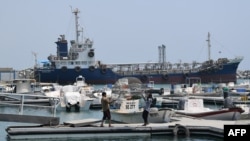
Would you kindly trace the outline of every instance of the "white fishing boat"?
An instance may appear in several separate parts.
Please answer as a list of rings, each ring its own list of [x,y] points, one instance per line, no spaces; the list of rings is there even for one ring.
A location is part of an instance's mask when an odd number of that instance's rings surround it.
[[[97,90],[93,91],[93,96],[97,98],[101,98],[102,96],[102,92],[106,92],[106,96],[110,98],[111,96],[112,98],[112,88],[111,88],[106,85],[105,86]]]
[[[10,93],[14,93],[27,94],[25,93],[30,94],[41,94],[41,86],[39,82],[35,82],[37,81],[34,79],[15,79],[10,82],[12,83],[6,84],[5,85],[6,90],[5,92]]]
[[[92,95],[95,89],[94,90],[94,86],[90,85],[85,82],[85,78],[81,75],[80,74],[77,78],[76,76],[76,82],[74,84],[80,91],[80,93],[84,94],[83,93],[89,96],[90,95]]]
[[[135,100],[131,100],[121,99],[115,103],[117,109],[111,109],[111,114],[112,118],[111,119],[118,122],[125,123],[143,123],[142,112],[143,114],[143,108],[139,108],[139,99]],[[148,117],[149,123],[162,123],[169,122],[174,114],[174,112],[170,109],[159,109],[155,107],[153,108],[151,108]]]
[[[105,92],[106,93],[106,97],[108,98],[112,98],[112,89],[106,85],[100,89],[95,90],[92,92],[92,96],[91,96],[93,99],[93,101],[91,105],[91,108],[96,109],[97,109],[101,108],[101,104],[102,92]]]
[[[178,109],[174,111],[177,113],[175,114],[179,114],[181,115],[194,117],[199,118],[214,120],[236,120],[240,119],[241,115],[244,111],[241,107],[236,107],[234,106],[225,108],[217,109],[213,109],[205,107],[204,106],[203,99],[198,99],[184,98],[179,101]]]
[[[40,83],[36,82],[36,80],[32,79],[15,79],[10,82],[11,83],[7,83],[3,85],[2,86],[2,90],[1,90],[3,93],[14,94],[16,95],[9,95],[4,98],[7,100],[20,100],[23,98],[20,96],[24,96],[27,99],[37,99],[39,98],[35,96],[43,96],[43,94]],[[32,95],[34,96],[29,96]],[[21,95],[18,95],[19,94]]]
[[[45,91],[44,93],[46,96],[60,98],[60,103],[56,105],[58,105],[57,110],[62,110],[64,109],[69,112],[70,110],[71,112],[73,107],[75,110],[76,111],[84,110],[88,110],[93,101],[93,99],[86,95],[85,90],[84,92],[82,88],[86,87],[88,85],[84,82],[84,78],[80,76],[76,78],[76,82],[72,85],[58,86],[54,86],[54,88],[46,87],[50,89],[46,90],[43,91]],[[53,105],[56,103],[50,103]],[[53,102],[54,102],[54,100],[50,100]]]
[[[74,108],[74,110],[78,112],[78,111],[87,110],[89,109],[91,104],[93,100],[93,99],[89,97],[84,94],[82,94],[78,91],[73,90],[75,89],[70,88],[74,86],[66,85],[68,86],[63,86],[61,90],[48,91],[44,93],[46,96],[51,97],[60,98],[60,102],[57,107],[57,109],[58,111],[65,110],[69,112],[73,110],[71,109]],[[54,103],[53,99],[50,100],[52,101],[51,105],[54,105]]]
[[[241,118],[239,119],[246,119],[250,120],[250,105],[249,104],[245,104],[243,103],[241,104],[236,104],[237,107],[241,107],[244,111],[241,115]]]

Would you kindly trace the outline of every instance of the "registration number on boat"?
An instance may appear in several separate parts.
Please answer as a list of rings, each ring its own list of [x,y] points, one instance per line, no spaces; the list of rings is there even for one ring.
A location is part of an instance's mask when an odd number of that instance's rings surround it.
[[[126,102],[126,109],[135,109],[135,102],[133,101],[130,101]]]

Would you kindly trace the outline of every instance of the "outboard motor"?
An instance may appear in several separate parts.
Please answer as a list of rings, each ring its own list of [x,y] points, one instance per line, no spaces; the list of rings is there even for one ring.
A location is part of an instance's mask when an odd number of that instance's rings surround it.
[[[69,102],[67,106],[66,104],[66,111],[69,112],[71,111],[71,104]]]
[[[155,98],[153,98],[152,103],[150,106],[151,107],[156,107],[157,99]]]
[[[228,95],[228,89],[226,88],[223,89],[224,103],[224,108],[230,108],[235,107],[233,103],[233,101]]]
[[[174,94],[174,84],[171,84],[171,87],[170,94]]]
[[[76,112],[80,112],[80,103],[78,101],[77,104],[75,106],[75,110]]]
[[[184,110],[185,103],[185,99],[180,99],[178,103],[177,109],[180,110]]]

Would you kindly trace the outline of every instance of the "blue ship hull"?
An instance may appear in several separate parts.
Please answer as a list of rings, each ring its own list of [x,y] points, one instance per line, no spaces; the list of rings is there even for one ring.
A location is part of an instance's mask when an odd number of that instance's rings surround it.
[[[223,65],[223,69],[211,69],[206,71],[202,71],[186,73],[170,73],[166,74],[156,73],[149,73],[145,74],[145,72],[142,74],[133,74],[133,72],[130,73],[132,74],[124,75],[118,74],[114,72],[110,69],[109,68],[105,69],[105,73],[102,68],[96,68],[95,70],[91,71],[88,69],[74,70],[76,69],[67,69],[66,71],[61,69],[36,69],[35,72],[36,80],[40,82],[50,82],[62,84],[72,84],[75,82],[75,78],[81,75],[85,77],[85,81],[90,84],[112,84],[122,77],[135,77],[139,78],[142,82],[146,83],[150,81],[154,81],[155,84],[179,84],[186,83],[187,78],[196,77],[200,78],[202,83],[221,83],[236,82],[237,79],[236,74],[238,66],[240,62],[241,61],[233,63]]]

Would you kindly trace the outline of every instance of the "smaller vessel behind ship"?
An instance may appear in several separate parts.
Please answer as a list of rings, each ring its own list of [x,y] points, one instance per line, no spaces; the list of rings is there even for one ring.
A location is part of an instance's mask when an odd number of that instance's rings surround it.
[[[207,39],[209,51],[209,56],[208,60],[202,63],[195,62],[189,63],[174,63],[166,62],[165,55],[165,45],[159,46],[159,62],[154,63],[150,62],[144,63],[112,64],[104,64],[100,61],[95,60],[95,51],[93,47],[93,41],[88,38],[84,40],[80,41],[79,36],[83,34],[79,28],[78,21],[79,17],[78,16],[79,10],[75,9],[73,13],[75,16],[76,39],[69,42],[71,46],[68,50],[68,43],[64,35],[61,35],[56,42],[57,46],[57,55],[51,55],[48,57],[48,61],[41,64],[35,64],[34,71],[34,78],[39,82],[50,82],[62,84],[73,84],[77,76],[82,75],[88,84],[113,84],[119,79],[125,77],[135,77],[140,79],[143,83],[147,83],[152,80],[156,84],[179,84],[186,83],[186,79],[192,77],[199,77],[202,83],[208,83],[212,82],[217,83],[221,83],[236,82],[236,73],[239,63],[242,61],[243,57],[237,57],[233,59],[224,58],[220,58],[217,60],[210,59],[210,35],[208,32],[208,39]]]

